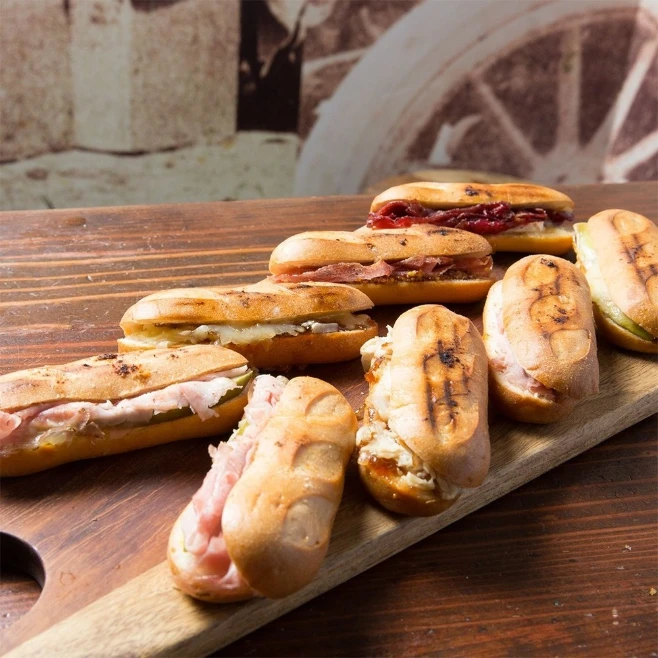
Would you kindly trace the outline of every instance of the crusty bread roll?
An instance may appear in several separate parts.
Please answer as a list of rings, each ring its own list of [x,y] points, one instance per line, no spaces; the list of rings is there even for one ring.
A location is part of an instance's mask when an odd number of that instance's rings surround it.
[[[355,232],[337,231],[314,231],[293,235],[277,246],[271,255],[269,267],[275,281],[334,281],[354,287],[367,295],[375,305],[435,302],[470,302],[482,299],[493,282],[491,275],[491,247],[485,239],[478,235],[456,229],[420,225],[402,229],[376,230],[362,228]]]
[[[409,204],[418,204],[429,211],[458,209],[491,204],[505,204],[514,212],[542,210],[547,221],[533,221],[528,224],[519,220],[518,226],[514,223],[508,228],[499,232],[489,229],[461,224],[456,227],[483,234],[495,251],[504,251],[561,255],[571,250],[572,234],[570,222],[573,218],[573,201],[567,196],[555,190],[543,186],[520,183],[498,184],[415,182],[392,187],[378,195],[372,202],[368,224],[377,227],[382,213],[388,213],[387,204],[394,202],[405,202]],[[421,219],[411,221],[435,221],[439,226],[442,220]],[[399,207],[394,213],[393,218],[402,211]],[[487,220],[483,214],[481,224],[487,224]],[[402,226],[408,226],[406,219]]]
[[[483,314],[483,336],[490,363],[490,389],[494,407],[510,417],[523,422],[547,423],[558,420],[570,412],[577,400],[597,393],[599,375],[596,342],[589,290],[583,275],[572,263],[553,256],[535,255],[521,259],[508,269],[503,280],[492,287],[488,295]]]
[[[312,363],[327,363],[357,358],[362,343],[377,333],[377,324],[367,316],[352,313],[371,308],[373,304],[367,296],[351,287],[335,284],[310,283],[300,284],[276,284],[266,280],[255,284],[233,288],[190,288],[161,291],[145,297],[127,310],[120,324],[126,336],[118,341],[120,352],[166,347],[176,347],[190,342],[217,343],[242,354],[256,367],[273,369]]]
[[[244,413],[247,420],[223,448],[225,455],[214,457],[214,464],[201,489],[176,522],[169,541],[168,558],[176,585],[188,594],[205,601],[224,602],[260,595],[272,598],[284,597],[306,585],[315,577],[327,552],[333,523],[342,495],[346,467],[355,445],[356,417],[347,400],[332,385],[313,378],[298,377],[285,384],[286,379],[263,376],[256,379],[252,398]],[[234,484],[220,496],[214,482],[222,482],[229,471]],[[204,516],[212,516],[213,524],[205,525]],[[241,463],[235,456],[244,454]]]
[[[578,257],[578,265],[583,270],[592,291],[597,327],[611,342],[628,349],[649,353],[658,353],[658,227],[644,216],[626,210],[610,209],[596,214],[585,224],[577,224],[575,235],[575,247]]]
[[[388,337],[370,340],[362,349],[370,390],[365,402],[364,423],[357,435],[359,469],[363,482],[376,499],[389,510],[403,514],[425,516],[439,513],[454,503],[464,489],[480,486],[489,469],[490,451],[487,418],[487,358],[482,340],[471,321],[437,305],[422,305],[400,315]]]
[[[160,350],[128,355],[106,354],[57,366],[47,366],[0,376],[0,475],[17,476],[45,470],[67,462],[119,453],[184,439],[222,434],[235,426],[247,401],[248,384],[253,374],[243,356],[218,346],[191,346],[176,350]],[[89,413],[91,407],[125,404],[137,399],[141,408],[152,401],[140,396],[167,390],[173,394],[181,383],[200,382],[222,373],[240,382],[229,387],[212,411],[200,417],[189,404],[181,409],[175,401],[170,408],[174,416],[169,420],[158,414],[167,412],[160,401],[160,409],[146,418],[136,415],[127,407],[124,415],[103,421],[103,412],[96,421]],[[20,422],[12,432],[8,432],[8,423]],[[41,420],[43,413],[49,413],[48,419]]]
[[[513,208],[540,207],[546,209],[561,211],[571,211],[575,205],[568,196],[553,189],[542,186],[522,183],[489,184],[467,183],[415,182],[392,187],[375,197],[371,204],[370,212],[375,212],[390,201],[397,200],[415,201],[426,207],[434,209],[444,209],[466,207],[478,204],[501,202],[509,204]]]

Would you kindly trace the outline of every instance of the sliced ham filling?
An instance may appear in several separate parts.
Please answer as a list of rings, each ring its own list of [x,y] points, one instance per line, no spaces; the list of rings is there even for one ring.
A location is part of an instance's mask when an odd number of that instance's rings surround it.
[[[245,584],[229,556],[222,531],[222,518],[227,498],[233,487],[251,461],[258,440],[258,436],[274,413],[287,382],[287,378],[262,375],[256,378],[249,403],[245,408],[245,414],[238,428],[227,442],[209,448],[212,464],[201,487],[193,497],[192,502],[182,520],[185,550],[194,556],[197,578],[207,581],[212,581],[213,587],[236,589]]]
[[[491,272],[493,260],[490,256],[479,258],[466,257],[462,258],[418,256],[399,261],[390,261],[379,260],[369,265],[357,263],[339,263],[308,270],[301,269],[283,274],[276,275],[270,278],[276,283],[313,281],[343,283],[359,283],[363,282],[384,283],[409,280],[470,279],[488,278]]]
[[[113,437],[120,436],[134,427],[148,424],[155,415],[179,409],[189,408],[203,420],[217,416],[214,406],[230,391],[240,387],[232,378],[244,375],[248,370],[247,365],[232,370],[213,374],[199,379],[170,385],[165,388],[116,402],[108,401],[100,403],[88,402],[70,402],[35,405],[12,413],[0,412],[0,454],[20,448],[30,447],[35,448],[45,442],[59,442],[72,440],[74,434]]]
[[[484,235],[496,234],[534,224],[539,228],[545,228],[543,222],[556,226],[573,221],[573,213],[566,211],[558,211],[539,208],[528,208],[512,209],[510,205],[502,202],[479,204],[472,206],[444,210],[430,209],[416,202],[394,200],[384,205],[376,212],[370,212],[366,225],[370,228],[379,229],[408,227],[417,224],[431,224],[436,226],[456,228]]]
[[[558,394],[555,390],[548,388],[525,371],[515,357],[504,327],[503,310],[502,285],[498,284],[491,289],[488,304],[493,308],[493,312],[488,315],[488,325],[483,328],[489,339],[487,347],[489,355],[489,362],[492,369],[497,373],[498,377],[506,381],[509,386],[552,402],[557,399]]]

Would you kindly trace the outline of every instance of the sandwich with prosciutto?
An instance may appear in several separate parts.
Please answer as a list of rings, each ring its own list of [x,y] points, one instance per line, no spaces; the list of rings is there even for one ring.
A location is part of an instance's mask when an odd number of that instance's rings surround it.
[[[125,335],[118,343],[120,351],[178,347],[187,344],[217,344],[242,353],[254,367],[279,369],[307,364],[336,362],[357,358],[362,344],[377,333],[377,324],[362,312],[374,306],[366,295],[348,286],[322,283],[295,283],[277,284],[266,280],[255,284],[233,288],[188,288],[162,291],[145,297],[127,310],[120,323]]]
[[[481,337],[471,321],[438,305],[421,305],[401,314],[386,337],[372,339],[362,347],[362,359],[370,389],[365,402],[363,426],[357,432],[358,466],[362,480],[377,501],[389,510],[406,515],[427,516],[439,513],[451,506],[465,490],[477,487],[484,481],[489,469],[490,451],[487,416],[487,357]]]
[[[329,281],[353,286],[367,295],[376,305],[391,304],[414,304],[428,302],[472,302],[483,298],[493,282],[491,275],[492,268],[491,247],[485,239],[480,236],[457,229],[421,225],[406,228],[377,230],[363,229],[353,233],[345,231],[317,231],[301,233],[288,238],[274,249],[270,259],[271,280],[275,282],[292,282]]]
[[[228,602],[259,596],[281,599],[305,586],[315,577],[327,552],[334,519],[342,496],[346,467],[355,446],[356,418],[350,405],[340,392],[328,383],[310,377],[286,378],[262,375],[257,377],[242,421],[228,441],[211,448],[212,466],[201,487],[181,514],[171,532],[168,549],[168,558],[174,581],[182,591],[203,601]]]
[[[560,255],[570,251],[572,244],[573,201],[567,196],[555,190],[543,186],[527,184],[483,184],[418,182],[396,186],[384,191],[373,200],[366,226],[373,229],[400,228],[420,224],[457,228],[479,234],[487,239],[495,251],[504,251]]]
[[[44,470],[67,462],[113,454],[189,438],[216,435],[232,429],[237,424],[247,400],[247,391],[254,374],[242,355],[217,346],[191,346],[175,350],[159,350],[125,355],[105,354],[56,366],[46,366],[0,376],[0,476],[18,476]]]
[[[612,209],[595,214],[587,223],[580,223],[575,226],[574,248],[578,257],[577,263],[584,273],[591,290],[596,325],[600,332],[612,343],[630,350],[654,354],[658,353],[658,227],[644,216],[624,210]]]
[[[508,269],[503,279],[491,287],[483,312],[483,336],[490,363],[490,389],[493,406],[512,419],[532,423],[549,423],[562,419],[570,413],[578,401],[598,392],[599,372],[591,297],[585,277],[575,265],[561,258],[545,255],[534,255],[523,258]]]

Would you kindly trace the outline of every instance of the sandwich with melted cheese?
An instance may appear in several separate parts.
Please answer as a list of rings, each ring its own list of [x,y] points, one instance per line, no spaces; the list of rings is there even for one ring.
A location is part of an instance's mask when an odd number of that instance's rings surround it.
[[[175,350],[161,350],[123,355],[105,354],[60,365],[48,366],[12,373],[0,377],[0,476],[25,475],[77,460],[114,454],[189,438],[217,435],[230,430],[237,424],[247,400],[247,392],[254,373],[243,356],[218,346],[191,346]]]
[[[401,314],[386,337],[373,338],[362,347],[362,359],[370,391],[365,401],[363,426],[357,432],[358,466],[362,481],[377,501],[388,510],[406,515],[425,516],[437,514],[454,504],[464,490],[478,487],[487,476],[490,460],[490,447],[487,417],[487,357],[481,337],[471,321],[438,305],[421,305]]]
[[[508,268],[503,280],[496,283],[489,292],[483,312],[483,337],[490,363],[490,390],[493,407],[514,420],[532,423],[550,423],[566,417],[579,400],[598,393],[599,371],[591,297],[585,277],[575,265],[556,256],[534,255],[525,257]]]
[[[295,283],[277,284],[267,280],[255,284],[233,288],[188,288],[162,291],[145,297],[127,310],[120,323],[125,335],[118,343],[120,351],[178,347],[187,344],[218,344],[243,354],[253,366],[260,368],[283,368],[314,363],[328,363],[358,358],[361,344],[378,333],[376,323],[361,311],[371,308],[373,304],[365,294],[348,286],[322,283]]]
[[[602,335],[612,343],[630,350],[654,354],[658,353],[658,227],[644,216],[625,210],[612,209],[603,211],[593,216],[588,222],[575,225],[574,248],[578,258],[577,264],[583,271],[591,289],[596,325]]]
[[[564,194],[543,186],[527,184],[494,184],[418,182],[391,187],[373,199],[366,226],[375,229],[400,228],[420,224],[457,228],[479,234],[488,240],[495,251],[504,251],[561,255],[571,250],[574,201]]]
[[[310,377],[285,378],[262,375],[257,377],[243,419],[228,441],[211,448],[212,466],[198,491],[176,521],[170,536],[168,558],[174,582],[185,593],[204,601],[229,602],[259,596],[282,598],[305,586],[315,577],[327,552],[334,519],[341,499],[347,464],[354,449],[357,423],[353,410],[340,392],[328,383]]]
[[[483,298],[493,282],[491,275],[492,268],[491,247],[483,237],[456,229],[423,225],[406,228],[375,230],[363,228],[355,232],[339,231],[311,231],[291,236],[275,248],[270,259],[271,280],[277,282],[302,282],[317,281],[347,284],[363,292],[376,304],[413,304],[431,302],[472,302]]]

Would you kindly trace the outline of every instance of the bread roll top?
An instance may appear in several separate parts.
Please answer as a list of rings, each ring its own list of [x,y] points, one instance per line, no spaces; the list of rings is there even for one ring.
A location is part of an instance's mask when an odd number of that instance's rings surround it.
[[[598,392],[599,369],[590,291],[585,277],[574,264],[555,256],[533,255],[519,260],[508,269],[503,280],[503,319],[505,330],[515,356],[522,368],[546,387],[574,398],[581,398]]]
[[[247,365],[247,360],[241,355],[228,349],[212,345],[194,345],[173,350],[160,349],[122,354],[109,353],[60,365],[48,366],[15,372],[0,377],[0,409],[9,413],[34,405],[52,402],[77,401],[101,402],[132,397],[163,388],[172,384]]]
[[[334,518],[342,495],[346,466],[354,449],[357,423],[353,410],[342,394],[330,384],[314,378],[296,377],[287,385],[272,417],[259,435],[253,459],[228,496],[222,519],[222,525],[229,554],[240,573],[253,588],[267,597],[278,598],[293,592],[310,582],[320,568],[328,547]]]
[[[188,288],[161,291],[148,296],[137,302],[126,311],[120,323],[121,328],[128,335],[144,324],[250,324],[268,322],[284,322],[301,318],[308,319],[334,313],[359,311],[371,308],[373,304],[365,294],[347,285],[324,283],[275,283],[265,280],[254,284],[236,287]]]
[[[396,200],[414,201],[430,209],[444,209],[465,207],[488,203],[502,202],[507,203],[513,208],[540,208],[559,211],[573,211],[574,202],[566,195],[553,189],[537,185],[522,183],[498,184],[417,182],[391,187],[375,197],[371,205],[371,212],[375,212],[389,202]]]
[[[394,325],[392,334],[391,383],[389,425],[420,458],[450,483],[465,487],[476,487],[483,481],[488,471],[490,456],[487,416],[487,383],[488,361],[481,337],[471,321],[438,305],[422,305],[403,313]]]
[[[379,260],[396,261],[418,256],[481,257],[489,255],[492,249],[486,239],[479,235],[458,229],[419,224],[408,228],[373,230],[364,227],[353,233],[346,231],[312,231],[291,236],[278,245],[272,253],[269,264],[270,271],[275,275],[302,269],[307,269],[340,263],[354,263],[369,264]]]
[[[588,222],[589,236],[599,262],[601,272],[613,302],[631,319],[654,336],[658,336],[658,227],[646,217],[626,210],[610,209],[594,215]]]

